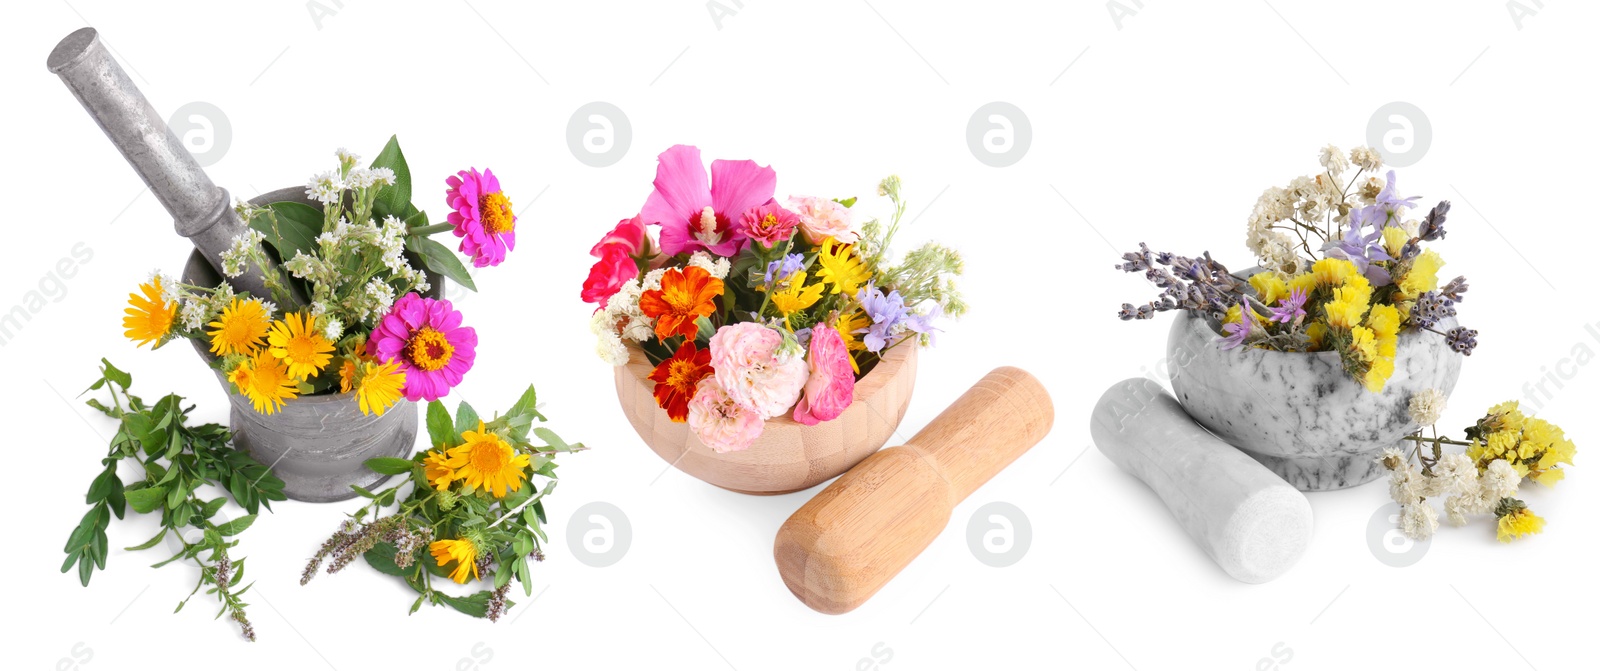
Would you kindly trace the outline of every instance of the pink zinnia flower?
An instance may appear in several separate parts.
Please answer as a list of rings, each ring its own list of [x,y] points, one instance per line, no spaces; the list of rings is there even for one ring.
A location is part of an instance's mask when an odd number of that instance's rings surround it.
[[[446,395],[473,365],[477,338],[474,328],[461,326],[462,316],[449,301],[424,298],[414,293],[408,293],[397,301],[369,337],[365,353],[383,362],[398,362],[407,376],[403,392],[409,401],[436,400]]]
[[[603,307],[609,298],[619,290],[621,286],[639,274],[638,261],[647,259],[654,254],[653,246],[647,234],[645,225],[639,216],[623,220],[590,250],[590,254],[599,259],[592,267],[588,277],[583,284],[582,299]]]
[[[772,201],[776,183],[775,171],[749,160],[738,161],[718,160],[712,162],[709,183],[698,148],[677,144],[660,154],[654,188],[639,214],[645,223],[661,225],[660,241],[663,254],[670,256],[703,249],[723,257],[734,257],[744,245],[745,237],[733,220],[748,210]]]
[[[851,218],[851,210],[838,202],[814,196],[791,196],[788,202],[791,209],[797,214],[801,231],[806,240],[813,245],[819,245],[830,236],[839,243],[850,244],[856,242],[858,235]]]
[[[784,338],[774,329],[758,323],[742,322],[721,327],[710,339],[711,362],[716,378],[729,397],[742,406],[756,412],[763,420],[783,414],[798,400],[808,375],[808,367],[803,356],[780,354]]]
[[[738,230],[743,235],[769,249],[791,238],[799,221],[797,215],[772,201],[746,211],[741,215]]]
[[[491,170],[480,172],[473,168],[447,178],[446,203],[452,209],[447,218],[454,227],[453,233],[462,240],[459,250],[472,257],[475,267],[495,266],[504,261],[507,252],[515,248],[515,216],[512,211],[511,204]]]
[[[694,396],[689,402],[687,422],[701,442],[716,452],[723,453],[747,449],[764,431],[764,421],[756,412],[745,407],[730,397],[713,376],[701,380]]]
[[[808,426],[835,419],[852,404],[855,379],[850,355],[839,333],[828,326],[820,325],[812,329],[808,356],[810,373],[804,388],[804,395],[795,407],[792,419]]]

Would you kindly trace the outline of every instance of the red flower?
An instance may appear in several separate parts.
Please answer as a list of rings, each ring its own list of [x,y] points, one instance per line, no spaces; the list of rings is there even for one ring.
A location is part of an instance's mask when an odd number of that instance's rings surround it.
[[[582,300],[602,306],[627,282],[639,275],[638,259],[647,259],[655,253],[641,218],[637,217],[623,220],[591,249],[590,254],[600,260],[595,263],[583,285]]]
[[[688,414],[688,403],[692,399],[701,380],[713,374],[714,370],[709,364],[711,354],[709,349],[700,350],[696,346],[694,340],[685,340],[672,357],[661,362],[648,377],[656,383],[653,393],[659,407],[664,408],[673,422],[685,422]]]

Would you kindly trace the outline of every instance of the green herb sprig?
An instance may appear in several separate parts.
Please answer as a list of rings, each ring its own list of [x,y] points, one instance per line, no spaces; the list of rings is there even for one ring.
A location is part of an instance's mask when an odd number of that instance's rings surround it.
[[[77,566],[80,582],[87,587],[95,569],[105,569],[108,527],[112,514],[122,520],[127,507],[141,514],[160,513],[162,529],[153,537],[127,551],[152,549],[170,533],[178,539],[183,549],[152,567],[160,567],[181,559],[191,561],[201,570],[194,590],[177,605],[176,613],[203,587],[221,603],[217,618],[228,615],[239,625],[246,640],[256,640],[241,597],[251,585],[239,588],[246,560],[231,558],[228,551],[239,543],[234,537],[252,525],[260,508],[285,499],[283,482],[244,452],[230,447],[231,433],[218,424],[188,425],[188,414],[194,406],[184,406],[184,398],[170,393],[151,405],[129,392],[132,377],[102,358],[101,376],[85,392],[105,390],[111,405],[95,397],[86,403],[120,423],[103,463],[104,469],[92,482],[85,498],[90,507],[68,538],[63,573]],[[213,521],[230,498],[249,514],[219,523]],[[126,484],[118,475],[118,466],[125,460],[139,464],[143,476]],[[228,494],[207,500],[198,493],[203,485],[213,485]],[[182,537],[187,528],[201,531],[201,539],[192,543]]]
[[[551,430],[533,423],[548,421],[537,409],[536,391],[531,385],[505,415],[483,421],[469,404],[461,402],[453,419],[441,401],[430,402],[425,419],[432,449],[409,458],[373,458],[364,463],[376,473],[407,476],[400,483],[377,492],[357,486],[351,488],[371,502],[353,514],[318,550],[302,572],[301,585],[307,584],[327,561],[326,573],[339,573],[359,556],[381,573],[401,578],[419,594],[409,610],[413,614],[425,603],[448,606],[468,615],[497,621],[515,603],[506,597],[512,578],[520,582],[526,595],[533,594],[529,561],[543,560],[541,545],[549,540],[542,526],[548,523],[543,501],[556,487],[556,454],[587,449],[581,444],[568,444]],[[526,455],[529,463],[521,468],[518,488],[498,497],[480,487],[468,487],[464,476],[442,465],[448,451],[468,445],[465,433],[474,431],[481,441],[489,433],[511,446],[513,457]],[[457,567],[492,580],[493,586],[461,598],[435,588],[433,578],[451,578],[450,560],[443,563],[423,553],[433,542],[469,539],[476,554],[475,566]],[[542,490],[535,482],[535,475],[543,479]]]

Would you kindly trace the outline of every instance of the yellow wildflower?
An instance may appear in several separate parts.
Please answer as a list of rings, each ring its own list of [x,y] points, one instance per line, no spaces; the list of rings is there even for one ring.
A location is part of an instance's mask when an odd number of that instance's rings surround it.
[[[358,401],[358,406],[364,415],[380,415],[385,412],[401,398],[406,379],[406,372],[400,369],[398,360],[385,363],[369,361],[361,364],[359,371],[359,377],[352,386]]]
[[[123,322],[126,337],[135,341],[139,347],[154,341],[158,347],[170,333],[177,310],[177,302],[163,300],[163,289],[160,276],[156,276],[148,282],[138,286],[142,295],[129,293],[129,306],[125,311]]]
[[[1290,292],[1285,275],[1279,272],[1260,272],[1250,277],[1249,282],[1256,291],[1263,304],[1270,305],[1276,304],[1280,299],[1288,296]]]
[[[786,287],[782,290],[771,294],[771,302],[777,308],[787,324],[790,316],[794,313],[810,307],[819,301],[824,288],[821,284],[814,284],[808,287],[804,285],[807,274],[803,271],[797,271],[788,278]]]
[[[480,419],[477,431],[462,432],[463,444],[447,451],[448,459],[444,464],[455,471],[457,479],[464,480],[465,489],[481,489],[497,498],[503,498],[509,492],[519,491],[526,476],[524,469],[530,465],[530,455],[518,451],[496,433],[485,430],[485,424]]]
[[[435,489],[440,491],[447,490],[454,480],[459,479],[454,469],[450,468],[447,463],[448,457],[442,447],[440,450],[433,450],[428,452],[423,461],[424,467],[424,476]]]
[[[1521,502],[1511,498],[1508,503],[1503,502],[1500,507],[1504,509],[1509,508],[1505,513],[1499,516],[1497,527],[1497,537],[1499,541],[1507,543],[1515,539],[1539,533],[1543,530],[1544,520],[1526,508]]]
[[[1344,284],[1349,278],[1360,276],[1360,272],[1353,263],[1345,259],[1325,258],[1315,262],[1309,274],[1315,281],[1315,286],[1319,288],[1338,286]]]
[[[1383,229],[1382,236],[1383,247],[1388,254],[1394,258],[1400,258],[1404,245],[1410,241],[1410,236],[1403,228],[1396,226],[1388,226]]]
[[[817,279],[831,286],[830,293],[835,294],[843,293],[853,297],[861,285],[872,278],[871,272],[864,262],[854,254],[855,245],[839,244],[831,237],[824,240],[818,249],[818,264]]]
[[[857,334],[871,327],[872,321],[867,315],[858,309],[854,309],[848,312],[839,312],[835,318],[833,326],[840,336],[850,357],[850,361],[854,373],[860,375],[860,369],[853,352],[866,351],[866,347]]]
[[[210,350],[214,355],[224,356],[232,354],[254,355],[261,346],[269,331],[270,316],[260,301],[234,298],[229,306],[224,307],[219,319],[208,324],[216,329],[208,332],[210,339]]]
[[[452,561],[456,562],[456,568],[451,571],[450,578],[458,584],[467,584],[469,572],[472,580],[479,580],[477,564],[478,548],[467,538],[438,540],[430,544],[430,551],[438,566],[442,568]]]
[[[1367,317],[1367,326],[1372,330],[1377,348],[1377,357],[1392,359],[1396,356],[1400,318],[1398,309],[1391,305],[1381,304],[1372,307]]]
[[[1437,289],[1438,280],[1437,275],[1438,271],[1445,263],[1437,252],[1430,250],[1423,253],[1414,259],[1403,277],[1396,282],[1403,299],[1414,300],[1422,294]]]

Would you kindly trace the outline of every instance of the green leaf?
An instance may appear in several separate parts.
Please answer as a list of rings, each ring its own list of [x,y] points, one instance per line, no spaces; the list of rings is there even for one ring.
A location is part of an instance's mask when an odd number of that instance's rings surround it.
[[[106,359],[102,358],[101,362],[102,366],[104,379],[111,381],[120,387],[125,391],[131,386],[131,375],[118,369]]]
[[[167,495],[167,488],[163,486],[155,486],[139,489],[126,491],[125,496],[128,504],[137,512],[143,514],[150,513],[163,505]]]
[[[363,556],[367,563],[379,572],[394,576],[405,577],[410,576],[413,570],[399,567],[394,558],[397,549],[393,544],[384,542],[376,545]]]
[[[230,536],[238,534],[251,526],[256,519],[256,515],[246,515],[230,521],[221,525],[217,526],[216,531],[220,536]]]
[[[550,449],[560,452],[571,452],[576,450],[575,446],[569,445],[551,430],[545,427],[533,427],[534,434],[547,443]]]
[[[474,281],[455,252],[441,243],[429,238],[409,235],[406,239],[406,247],[420,258],[427,269],[450,279],[473,291],[477,290]]]
[[[414,464],[411,460],[392,457],[379,457],[366,460],[364,464],[367,468],[375,472],[386,475],[398,475],[410,472]]]
[[[537,395],[534,385],[529,386],[514,405],[509,409],[508,416],[529,415],[538,415],[537,406]]]
[[[492,594],[488,591],[481,591],[466,597],[454,597],[440,593],[439,595],[443,602],[462,613],[475,617],[481,618],[486,617],[489,599]]]
[[[414,602],[411,607],[407,615],[413,614],[419,610],[425,599],[425,595],[418,597]]]
[[[205,503],[202,509],[201,514],[205,519],[209,519],[215,515],[225,505],[227,501],[226,497],[218,497]]]
[[[443,446],[453,446],[460,442],[459,436],[455,431],[450,414],[442,402],[436,400],[428,403],[426,422],[432,449]]]
[[[366,488],[353,484],[349,486],[360,495],[365,498],[372,499],[376,498],[375,494]]]
[[[109,497],[112,491],[113,483],[117,478],[115,466],[113,465],[103,472],[93,480],[86,496],[86,504],[93,504],[104,500]]]
[[[480,419],[478,415],[472,407],[464,401],[459,404],[456,416],[455,425],[455,430],[458,435],[469,431],[477,431]]]
[[[156,535],[144,543],[134,546],[123,548],[128,551],[139,551],[148,549],[153,547],[163,539],[167,533],[168,527],[162,527]]]
[[[391,213],[405,218],[404,212],[411,202],[411,177],[408,165],[398,142],[397,136],[391,136],[388,142],[369,167],[377,168],[382,167],[391,169],[395,174],[395,184],[380,188],[376,200],[386,206]]]
[[[261,233],[283,261],[291,260],[298,251],[313,255],[316,250],[315,238],[322,232],[323,212],[303,203],[286,201],[268,204],[269,213],[264,211],[251,218],[250,227]]]
[[[844,199],[834,199],[834,202],[838,203],[842,205],[847,208],[853,207],[857,200],[856,196]]]

